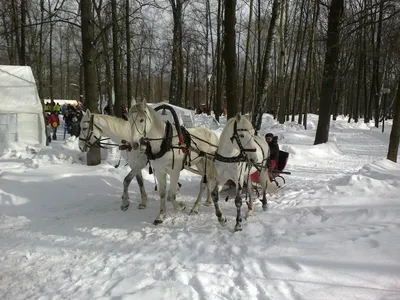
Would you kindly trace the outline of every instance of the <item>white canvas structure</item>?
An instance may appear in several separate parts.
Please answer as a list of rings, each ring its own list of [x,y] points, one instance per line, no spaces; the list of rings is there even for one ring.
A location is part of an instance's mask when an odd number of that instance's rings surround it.
[[[0,65],[0,151],[2,151],[13,143],[20,143],[26,145],[45,145],[46,141],[44,119],[41,104],[32,70],[29,66],[12,66]]]
[[[168,103],[162,102],[158,102],[160,103],[147,103],[150,107],[155,108],[161,105],[167,104],[173,108],[177,114],[179,119],[180,125],[184,125],[186,128],[190,128],[195,126],[195,115],[194,111],[177,106]],[[165,121],[167,120],[171,122],[172,123],[174,123],[174,121],[170,111],[166,110],[166,115],[162,115],[162,117]],[[162,110],[160,110],[159,113],[162,114]]]

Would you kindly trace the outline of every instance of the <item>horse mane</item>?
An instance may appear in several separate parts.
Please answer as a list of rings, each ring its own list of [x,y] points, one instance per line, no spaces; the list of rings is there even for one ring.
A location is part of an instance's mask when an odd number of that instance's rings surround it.
[[[220,138],[221,139],[221,137],[225,137],[226,136],[230,138],[233,134],[233,123],[235,122],[236,118],[237,117],[233,117],[233,118],[228,119],[221,133]],[[221,140],[220,142],[221,145]]]
[[[164,126],[164,121],[159,113],[151,107],[149,105],[141,103],[139,103],[131,107],[128,114],[128,120],[131,115],[134,112],[142,114],[147,118],[151,119],[152,122],[157,123],[157,125]],[[149,116],[146,112],[146,108],[149,114]]]

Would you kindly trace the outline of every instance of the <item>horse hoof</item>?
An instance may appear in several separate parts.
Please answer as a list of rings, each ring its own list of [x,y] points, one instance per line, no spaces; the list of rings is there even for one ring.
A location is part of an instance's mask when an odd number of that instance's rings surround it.
[[[246,217],[250,217],[253,216],[253,210],[249,210]]]
[[[186,209],[186,205],[183,203],[179,203],[179,205],[177,211],[184,211]]]
[[[268,205],[263,205],[262,207],[263,211],[267,211],[268,207]]]
[[[242,231],[242,227],[241,224],[236,224],[234,228],[234,230],[235,232],[240,231]]]
[[[146,207],[146,205],[144,204],[139,204],[137,208],[140,209],[145,209]]]
[[[196,210],[191,209],[193,210],[190,211],[190,215],[196,215],[200,213]]]
[[[164,220],[157,219],[153,222],[154,225],[158,225],[164,222],[162,221]]]
[[[209,206],[213,203],[208,202],[204,202],[203,206],[204,205],[205,206]]]
[[[219,222],[221,226],[225,227],[227,225],[227,221],[226,217],[222,217],[224,218],[219,219]]]
[[[125,206],[121,206],[121,210],[124,211],[128,210],[129,206],[129,204]]]

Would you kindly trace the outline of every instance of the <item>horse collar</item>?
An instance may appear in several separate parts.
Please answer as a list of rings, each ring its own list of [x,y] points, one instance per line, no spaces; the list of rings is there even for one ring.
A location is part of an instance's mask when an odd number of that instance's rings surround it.
[[[165,131],[165,135],[163,139],[162,140],[160,150],[158,153],[153,154],[152,151],[151,145],[150,143],[151,139],[147,139],[146,144],[147,142],[145,153],[149,160],[153,160],[158,159],[165,155],[165,153],[172,149],[172,145],[173,131],[171,123],[168,121],[166,122]]]

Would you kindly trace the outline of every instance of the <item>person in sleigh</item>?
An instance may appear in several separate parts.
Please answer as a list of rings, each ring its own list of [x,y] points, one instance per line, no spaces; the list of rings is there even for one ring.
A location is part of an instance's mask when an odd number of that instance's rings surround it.
[[[278,143],[278,137],[273,135],[272,133],[268,133],[265,135],[265,139],[269,146],[270,150],[270,162],[268,174],[271,181],[272,179],[272,170],[277,169],[278,165],[279,157],[279,151],[280,151]],[[258,170],[257,172],[250,174],[250,178],[252,182],[259,183],[260,181],[260,174]]]

